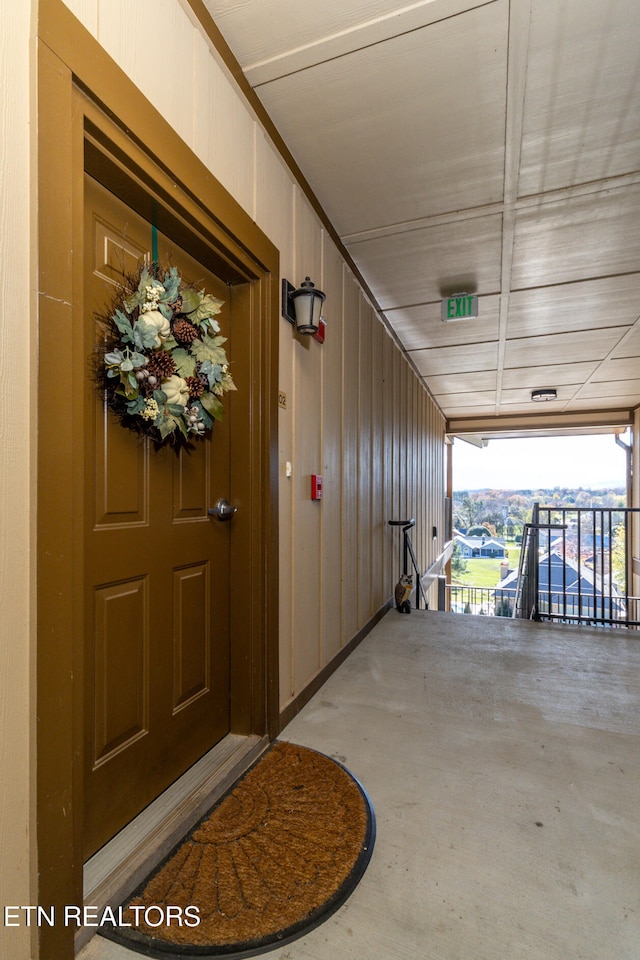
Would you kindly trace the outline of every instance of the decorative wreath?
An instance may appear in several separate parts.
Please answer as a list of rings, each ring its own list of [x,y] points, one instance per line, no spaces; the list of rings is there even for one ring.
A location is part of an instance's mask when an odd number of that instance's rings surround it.
[[[222,394],[236,389],[229,371],[219,324],[215,318],[224,302],[184,282],[175,267],[166,270],[155,264],[141,266],[138,272],[122,284],[108,313],[99,317],[105,334],[100,347],[99,386],[105,391],[108,405],[124,426],[150,437],[157,445],[186,443],[195,438],[202,437],[223,414]]]

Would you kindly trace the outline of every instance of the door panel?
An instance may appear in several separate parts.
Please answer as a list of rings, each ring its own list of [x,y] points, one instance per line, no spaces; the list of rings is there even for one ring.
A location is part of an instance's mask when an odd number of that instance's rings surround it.
[[[85,422],[85,677],[84,856],[90,856],[229,731],[229,553],[232,524],[210,520],[208,510],[220,496],[230,499],[229,432],[224,422],[215,424],[209,438],[195,442],[191,451],[155,447],[119,424],[89,386]],[[151,247],[151,225],[87,176],[85,205],[86,257],[84,294],[87,356],[96,337],[93,313],[111,303],[114,282],[125,272],[130,274]],[[160,262],[177,266],[184,278],[227,302],[219,319],[227,336],[232,322],[227,286],[165,237],[160,238]]]

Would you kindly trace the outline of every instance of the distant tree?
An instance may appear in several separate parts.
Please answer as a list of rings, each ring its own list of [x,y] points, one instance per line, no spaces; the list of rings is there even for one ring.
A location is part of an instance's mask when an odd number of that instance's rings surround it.
[[[466,560],[462,554],[461,545],[457,542],[454,544],[451,561],[451,571],[454,578],[459,579],[467,570],[467,564]]]
[[[627,574],[626,561],[626,541],[624,524],[620,523],[614,530],[611,552],[611,559],[614,581],[619,586],[624,586]]]
[[[473,495],[464,495],[458,507],[457,514],[458,518],[462,521],[460,525],[468,529],[480,520],[484,507],[484,501]]]
[[[490,530],[486,525],[471,526],[467,531],[467,536],[472,537],[493,536]]]

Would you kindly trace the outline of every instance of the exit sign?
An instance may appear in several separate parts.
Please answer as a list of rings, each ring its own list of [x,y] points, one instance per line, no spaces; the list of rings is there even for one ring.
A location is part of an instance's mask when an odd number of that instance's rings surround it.
[[[441,317],[442,321],[447,322],[464,319],[474,319],[478,317],[478,299],[477,295],[462,294],[457,294],[441,301]]]

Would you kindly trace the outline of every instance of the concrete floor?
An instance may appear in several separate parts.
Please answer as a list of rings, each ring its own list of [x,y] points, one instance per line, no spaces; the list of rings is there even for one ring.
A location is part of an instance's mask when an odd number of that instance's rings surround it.
[[[373,801],[377,818],[377,844],[365,877],[341,910],[306,937],[263,955],[272,960],[639,960],[640,951],[640,636],[622,631],[586,629],[430,612],[402,615],[392,610],[281,735],[339,759],[359,778]],[[132,960],[138,956],[96,936],[80,954],[81,960]]]

